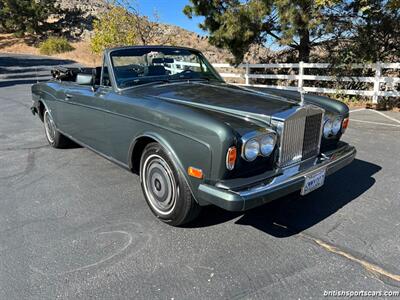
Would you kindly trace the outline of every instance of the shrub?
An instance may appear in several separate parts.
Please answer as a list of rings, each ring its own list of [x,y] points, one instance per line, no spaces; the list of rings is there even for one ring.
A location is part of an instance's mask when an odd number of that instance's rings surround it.
[[[46,40],[40,44],[39,51],[42,54],[47,55],[51,55],[55,54],[62,53],[74,50],[74,49],[69,43],[67,39],[62,37],[51,37]]]

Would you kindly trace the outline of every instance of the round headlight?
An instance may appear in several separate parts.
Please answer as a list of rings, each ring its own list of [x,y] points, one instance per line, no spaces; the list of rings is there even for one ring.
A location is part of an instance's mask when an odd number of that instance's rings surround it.
[[[255,160],[257,157],[259,153],[260,145],[257,140],[253,139],[251,139],[245,144],[244,151],[244,155],[246,159],[246,160],[251,161]]]
[[[324,122],[323,133],[325,138],[329,138],[332,134],[333,126],[333,122],[330,118],[326,119],[325,124]]]
[[[332,133],[335,135],[337,135],[339,132],[341,128],[342,121],[341,118],[337,118],[333,121],[332,128]]]
[[[262,155],[267,156],[269,156],[272,152],[274,149],[276,140],[276,136],[273,134],[269,134],[262,137],[260,143],[260,148]]]

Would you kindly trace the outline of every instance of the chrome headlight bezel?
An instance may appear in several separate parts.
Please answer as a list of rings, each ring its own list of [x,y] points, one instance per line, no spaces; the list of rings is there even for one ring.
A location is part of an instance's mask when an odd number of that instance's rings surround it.
[[[276,134],[270,133],[269,134],[263,135],[260,139],[260,153],[265,157],[266,157],[270,156],[274,149],[276,144]]]
[[[333,122],[332,128],[332,132],[335,136],[339,134],[341,131],[342,123],[343,119],[340,117],[336,117]]]
[[[324,120],[323,131],[323,136],[326,138],[330,138],[332,134],[333,122],[330,118],[326,118],[328,119]]]
[[[343,119],[341,116],[327,115],[324,116],[323,130],[323,134],[324,138],[329,139],[337,137],[341,132]]]
[[[276,143],[277,139],[275,132],[269,129],[265,129],[263,130],[251,132],[247,134],[242,137],[242,142],[241,155],[244,160],[250,162],[255,160],[259,156],[268,157],[272,153],[275,148]],[[268,137],[270,147],[266,150],[262,151],[262,141],[266,139]],[[273,144],[270,143],[273,142]]]
[[[246,142],[243,149],[244,149],[243,154],[244,158],[248,161],[254,161],[260,153],[260,145],[257,139],[256,139],[253,138]]]

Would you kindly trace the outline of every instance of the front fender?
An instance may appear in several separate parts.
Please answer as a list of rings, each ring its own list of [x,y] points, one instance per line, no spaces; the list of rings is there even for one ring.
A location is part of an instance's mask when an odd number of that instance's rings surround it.
[[[136,137],[132,142],[129,149],[129,168],[133,170],[133,165],[135,161],[141,157],[135,154],[135,148],[140,140],[143,138],[149,138],[160,144],[165,150],[168,156],[174,164],[180,174],[185,180],[191,190],[194,197],[199,204],[205,204],[207,203],[202,203],[197,199],[196,195],[199,185],[205,182],[210,175],[212,161],[211,152],[209,145],[185,136],[166,131],[162,133],[154,132],[145,132]],[[187,169],[191,166],[198,168],[202,170],[204,175],[203,180],[188,176]]]

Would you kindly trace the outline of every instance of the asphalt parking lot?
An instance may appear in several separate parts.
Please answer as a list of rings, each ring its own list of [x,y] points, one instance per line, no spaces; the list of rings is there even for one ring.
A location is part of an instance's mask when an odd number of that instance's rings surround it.
[[[196,222],[185,228],[174,228],[160,222],[153,217],[143,198],[138,177],[83,148],[58,150],[50,148],[45,139],[42,122],[29,111],[31,102],[30,85],[38,80],[46,79],[52,65],[73,63],[45,58],[2,54],[0,61],[0,299],[110,298],[153,299],[287,299],[322,298],[325,291],[400,291],[400,124],[400,113],[358,110],[351,113],[350,126],[343,139],[356,146],[358,151],[357,159],[349,166],[328,178],[324,187],[304,197],[293,195],[245,213],[230,213],[214,207],[207,207]]]

